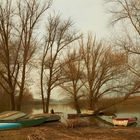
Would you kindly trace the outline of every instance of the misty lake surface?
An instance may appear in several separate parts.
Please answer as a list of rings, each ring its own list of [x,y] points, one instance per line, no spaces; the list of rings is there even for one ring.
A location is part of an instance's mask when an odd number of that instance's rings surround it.
[[[123,117],[127,118],[126,117],[130,118],[133,117],[137,117],[138,119],[136,127],[140,127],[140,113],[139,108],[140,108],[139,106],[135,106],[121,107],[122,106],[118,107],[121,108],[119,112],[118,110],[115,114],[118,116],[116,117]],[[51,104],[50,107],[50,109],[54,109],[55,112],[59,112],[61,117],[61,120],[62,122],[66,120],[67,118],[67,114],[77,113],[76,112],[72,107],[71,107],[67,104]],[[102,120],[97,120],[97,118],[92,117],[88,118],[90,117],[82,118],[83,119],[89,119],[89,121],[93,121],[96,122],[96,126],[103,127],[112,127],[106,122],[111,122],[112,124],[112,117],[110,116],[102,116],[99,118],[104,119]],[[30,107],[30,109],[33,108],[32,109],[31,113],[34,114],[42,113],[42,106],[40,105],[35,105],[34,107],[28,106],[30,105],[27,105],[25,106],[24,107],[25,112],[27,112],[26,109],[27,111]],[[106,121],[102,121],[104,120],[105,120]]]

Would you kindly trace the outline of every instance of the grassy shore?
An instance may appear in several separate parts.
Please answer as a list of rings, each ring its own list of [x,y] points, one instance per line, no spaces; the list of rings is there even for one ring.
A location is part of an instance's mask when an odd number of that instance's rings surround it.
[[[51,123],[47,123],[44,125],[39,126],[35,127],[24,128],[15,130],[12,130],[0,131],[0,140],[140,140],[140,128],[136,127],[116,127],[112,126],[108,127],[100,127],[95,123],[79,122],[78,120],[76,123],[74,119],[74,122],[61,123],[59,122]],[[125,112],[123,111],[131,112],[131,110],[136,111],[136,112],[139,111],[140,105],[140,97],[134,97],[124,102],[117,107],[117,110]]]
[[[12,130],[4,131],[0,131],[0,140],[140,140],[140,128],[128,127],[115,127],[105,128],[95,127],[94,125],[78,127],[73,127],[75,128],[68,127],[61,123],[48,123],[48,124],[41,126],[35,127],[23,128],[19,130]]]

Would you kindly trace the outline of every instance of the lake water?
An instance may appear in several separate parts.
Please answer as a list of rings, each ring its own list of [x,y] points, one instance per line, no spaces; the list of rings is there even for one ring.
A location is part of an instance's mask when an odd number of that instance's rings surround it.
[[[117,117],[137,117],[138,119],[137,123],[137,127],[140,127],[140,115],[139,108],[136,108],[136,106],[133,106],[125,108],[123,107],[119,107],[121,108],[120,111],[119,111],[116,113]],[[61,117],[61,121],[65,121],[67,118],[67,114],[76,113],[76,111],[68,105],[67,104],[63,105],[65,104],[51,104],[50,107],[50,109],[54,109],[55,112],[60,112]],[[102,120],[93,118],[94,117],[86,118],[83,119],[89,119],[91,121],[95,121],[97,126],[103,127],[107,127],[111,126],[106,122],[112,122],[112,120],[111,116],[101,116],[101,119],[104,119]],[[32,110],[32,114],[35,114],[42,113],[42,108],[41,110],[42,106],[40,105],[35,105]],[[25,111],[32,107],[29,107],[28,105],[24,107],[24,109]]]

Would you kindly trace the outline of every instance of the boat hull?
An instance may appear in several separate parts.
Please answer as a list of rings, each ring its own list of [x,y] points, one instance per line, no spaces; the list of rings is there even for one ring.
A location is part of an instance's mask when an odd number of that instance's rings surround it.
[[[17,120],[5,120],[7,121],[3,120],[0,120],[0,127],[1,125],[0,129],[1,127],[4,128],[2,127],[7,127],[7,129],[18,128],[24,127],[28,127],[37,126],[42,124],[46,122],[46,118],[44,117],[36,117],[34,118],[25,118]]]
[[[26,119],[22,119],[18,121],[15,121],[19,123],[20,123],[22,127],[27,127],[40,125],[44,123],[55,121],[59,121],[61,119],[59,115],[44,114],[35,114],[37,115],[32,115],[28,118]]]
[[[4,121],[13,120],[19,119],[24,117],[24,118],[28,115],[24,113],[19,111],[6,111],[1,113],[0,114],[0,121]]]
[[[27,119],[29,118],[25,119],[16,121],[17,123],[21,124],[21,127],[26,127],[37,126],[42,124],[45,123],[46,119],[45,117],[38,117],[40,118],[36,117],[36,118]]]
[[[21,118],[13,120],[0,120],[0,124],[3,123],[12,124],[10,125],[15,124],[20,124],[21,127],[28,127],[41,125],[41,124],[54,121],[58,121],[60,120],[60,116],[58,115],[52,115],[46,114],[48,115],[44,114],[37,114],[35,115],[29,115],[28,117],[26,116],[25,118]]]
[[[137,119],[135,118],[115,118],[117,119],[112,119],[112,123],[116,126],[128,126],[136,123],[137,121]]]
[[[33,119],[35,117],[44,117],[46,119],[45,122],[49,122],[58,121],[62,118],[58,115],[54,114],[49,114],[41,113],[43,114],[38,114],[32,115]]]
[[[0,123],[0,130],[4,130],[15,129],[21,128],[21,124],[19,123]]]

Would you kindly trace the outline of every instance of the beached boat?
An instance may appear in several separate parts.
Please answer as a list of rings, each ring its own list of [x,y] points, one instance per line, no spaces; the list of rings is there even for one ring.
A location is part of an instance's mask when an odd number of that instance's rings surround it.
[[[35,126],[40,125],[47,122],[58,121],[61,119],[59,115],[53,114],[42,114],[28,115],[22,112],[18,111],[7,111],[0,113],[0,130],[11,129],[25,127]]]
[[[28,115],[24,113],[19,111],[5,111],[1,113],[0,114],[0,122],[2,120],[6,120],[4,121],[9,120],[16,120],[22,118],[24,118]]]
[[[30,118],[43,117],[46,119],[45,122],[49,122],[58,121],[61,119],[60,115],[54,114],[40,113],[42,114],[35,114],[30,116]]]
[[[25,118],[17,120],[14,122],[21,124],[21,127],[26,127],[37,126],[42,124],[46,122],[46,118],[44,117],[30,117],[32,118],[28,117],[30,118]]]
[[[37,114],[33,115],[29,115],[21,118],[15,119],[12,118],[11,120],[3,119],[5,118],[1,119],[0,120],[0,125],[4,123],[7,123],[7,130],[8,128],[8,124],[11,124],[11,126],[13,122],[13,124],[17,124],[16,123],[21,125],[21,127],[27,127],[40,125],[47,122],[58,121],[60,120],[60,116],[59,115],[51,114]],[[10,126],[9,130],[11,128]]]
[[[94,116],[95,115],[95,111],[93,110],[86,110],[81,113],[77,114],[67,114],[68,118],[68,119],[72,119],[80,117],[87,117]]]
[[[0,130],[14,129],[16,129],[21,128],[21,124],[19,123],[0,123]]]
[[[23,127],[27,127],[40,125],[46,121],[46,118],[44,117],[36,117],[34,118],[23,118],[16,120],[0,120],[0,130],[11,129],[19,128]]]
[[[27,118],[22,118],[15,121],[16,123],[20,123],[22,127],[27,127],[40,125],[45,123],[54,121],[58,121],[62,118],[58,115],[52,114],[36,114],[34,115],[29,115],[29,117]]]
[[[135,117],[133,118],[114,118],[112,119],[112,123],[116,126],[127,126],[135,124],[137,122],[137,118]]]

